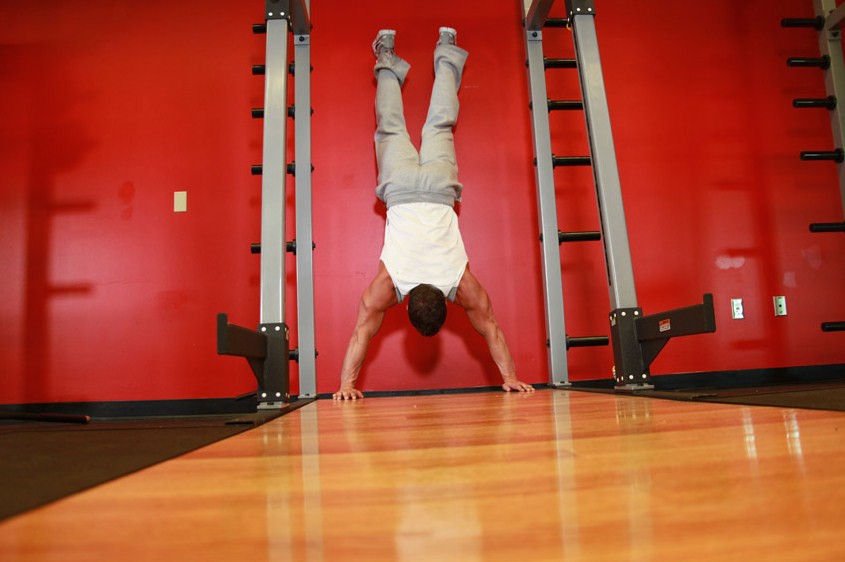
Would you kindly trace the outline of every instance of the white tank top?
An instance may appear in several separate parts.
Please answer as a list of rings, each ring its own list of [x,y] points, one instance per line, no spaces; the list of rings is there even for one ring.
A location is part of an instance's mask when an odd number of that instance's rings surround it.
[[[401,302],[411,289],[420,284],[430,284],[441,290],[446,298],[454,300],[457,287],[468,263],[468,259],[458,226],[458,218],[451,206],[437,203],[415,202],[394,205],[388,208],[384,242],[381,258],[397,290],[397,298]]]

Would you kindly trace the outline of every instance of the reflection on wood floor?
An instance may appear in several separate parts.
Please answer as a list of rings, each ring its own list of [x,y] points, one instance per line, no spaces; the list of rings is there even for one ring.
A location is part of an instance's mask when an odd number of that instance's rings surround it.
[[[497,393],[366,399],[358,402],[319,401],[255,429],[0,524],[0,559],[5,561],[136,560],[340,561],[357,560],[464,561],[605,561],[845,560],[845,413],[696,403],[547,389],[530,395]]]

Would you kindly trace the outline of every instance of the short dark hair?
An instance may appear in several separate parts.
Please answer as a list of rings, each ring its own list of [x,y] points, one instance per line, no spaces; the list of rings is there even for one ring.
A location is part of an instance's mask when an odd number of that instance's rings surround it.
[[[438,333],[446,318],[447,310],[444,294],[437,288],[429,284],[420,284],[412,289],[408,295],[408,313],[411,324],[424,336],[432,336]]]

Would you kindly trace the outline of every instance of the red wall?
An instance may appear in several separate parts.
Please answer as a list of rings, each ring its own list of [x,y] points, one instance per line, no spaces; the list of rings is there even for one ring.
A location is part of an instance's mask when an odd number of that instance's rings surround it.
[[[0,105],[0,250],[4,263],[0,286],[0,403],[200,398],[233,396],[255,387],[245,361],[215,353],[215,313],[226,311],[234,323],[258,324],[258,258],[249,253],[249,243],[259,241],[260,181],[248,168],[261,160],[261,125],[248,111],[263,104],[263,81],[250,74],[250,65],[263,63],[264,39],[249,30],[261,17],[262,3],[184,2],[86,1],[0,4]],[[599,4],[597,24],[616,143],[640,306],[648,313],[700,302],[703,292],[715,293],[718,333],[673,340],[652,367],[655,374],[845,363],[842,333],[821,334],[818,322],[845,318],[845,237],[809,234],[808,223],[843,220],[836,171],[830,163],[801,163],[798,151],[832,147],[825,110],[793,110],[790,99],[824,95],[821,71],[786,68],[786,57],[817,54],[815,31],[780,29],[780,17],[811,15],[810,1],[677,3],[652,13],[619,0]],[[426,9],[380,0],[361,6],[335,0],[313,0],[312,51],[315,277],[319,392],[334,391],[360,293],[375,273],[385,215],[374,195],[372,38],[380,26],[398,29],[398,51],[414,65],[404,91],[411,137],[419,137],[432,80],[431,53],[439,24],[458,27],[460,44],[471,52],[460,96],[462,106],[456,139],[465,197],[458,213],[473,269],[488,289],[524,380],[547,381],[540,261],[520,2],[429,2]],[[452,308],[444,333],[432,340],[418,337],[399,308],[392,310],[371,350],[361,386],[365,389],[441,388],[496,384],[498,375],[481,341],[458,308]],[[607,294],[601,246],[564,247],[563,264],[568,331],[571,335],[606,334]],[[599,228],[590,171],[558,170],[556,174],[561,229]],[[554,153],[586,153],[583,117],[552,115]],[[569,354],[572,379],[609,377],[612,362],[608,348],[576,349]],[[575,75],[561,70],[547,72],[551,98],[578,97]],[[571,54],[569,32],[546,30],[548,56]],[[293,260],[289,260],[288,322],[295,325]],[[188,191],[188,213],[172,213],[174,191]],[[747,319],[730,320],[731,297],[744,298]],[[771,296],[786,295],[789,316],[773,317]]]

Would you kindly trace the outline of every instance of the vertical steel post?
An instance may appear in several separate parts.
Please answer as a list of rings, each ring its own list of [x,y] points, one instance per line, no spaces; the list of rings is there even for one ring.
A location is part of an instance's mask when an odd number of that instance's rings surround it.
[[[262,184],[261,255],[260,280],[260,324],[284,324],[285,302],[285,203],[287,119],[287,22],[284,10],[273,9],[268,1],[266,43]]]
[[[553,0],[535,0],[529,8],[525,22],[525,31],[529,84],[531,99],[533,140],[535,159],[535,172],[542,253],[545,310],[550,384],[560,386],[569,384],[560,253],[556,207],[549,119],[547,107],[547,93],[543,55],[542,26]]]
[[[609,318],[614,359],[614,376],[618,387],[637,388],[650,387],[650,377],[637,336],[635,321],[643,314],[638,306],[623,202],[595,24],[594,0],[566,0],[567,13],[572,27],[583,102],[602,229],[608,276],[608,285],[611,308]]]
[[[299,397],[316,397],[316,360],[313,273],[312,192],[311,163],[311,105],[310,82],[310,26],[306,5],[298,16],[296,7],[293,14],[295,76],[294,80],[295,108],[294,114],[295,162],[295,199],[297,252],[296,256],[298,341]]]
[[[615,150],[593,14],[585,15],[576,14],[571,18],[586,121],[589,134],[590,147],[607,261],[611,309],[636,307],[637,303],[624,208],[616,159]]]

